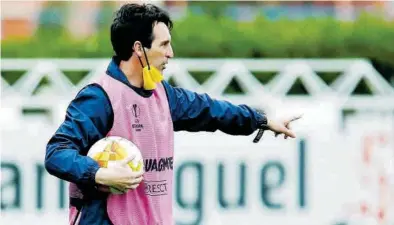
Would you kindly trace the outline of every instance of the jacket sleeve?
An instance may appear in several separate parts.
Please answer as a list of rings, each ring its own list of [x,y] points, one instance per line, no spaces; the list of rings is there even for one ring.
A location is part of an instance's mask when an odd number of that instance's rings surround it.
[[[163,81],[163,84],[166,90],[175,131],[191,131],[189,132],[206,131],[213,132],[219,130],[225,133],[233,135],[250,135],[264,124],[265,115],[257,111],[246,105],[235,105],[230,102],[212,99],[208,94],[200,94],[176,87],[171,86],[168,82]]]
[[[45,168],[51,174],[61,179],[78,184],[95,185],[95,175],[100,166],[95,161],[86,155],[90,147],[98,140],[106,136],[113,124],[113,114],[110,102],[104,90],[98,84],[91,84],[81,90],[68,106],[65,118],[63,122],[48,142],[46,147],[45,162]]]

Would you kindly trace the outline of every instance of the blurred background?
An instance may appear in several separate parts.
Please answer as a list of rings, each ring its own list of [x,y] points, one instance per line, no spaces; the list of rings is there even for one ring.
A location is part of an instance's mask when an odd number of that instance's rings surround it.
[[[144,1],[156,4],[168,10],[175,24],[172,36],[175,55],[165,72],[165,77],[171,84],[195,91],[208,93],[215,98],[228,100],[236,104],[247,104],[265,111],[273,118],[301,112],[305,117],[293,125],[298,137],[292,140],[275,139],[272,134],[266,133],[259,144],[252,143],[253,137],[227,136],[220,132],[210,133],[177,133],[175,137],[174,204],[177,224],[226,225],[234,224],[327,225],[353,225],[394,224],[394,1]],[[49,175],[43,166],[46,143],[62,121],[68,103],[82,87],[104,72],[113,53],[109,37],[109,27],[115,10],[127,1],[1,1],[1,219],[3,224],[67,224],[68,211],[67,184]]]

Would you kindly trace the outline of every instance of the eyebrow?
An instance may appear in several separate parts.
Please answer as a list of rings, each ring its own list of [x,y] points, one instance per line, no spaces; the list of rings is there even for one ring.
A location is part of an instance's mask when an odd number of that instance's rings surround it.
[[[169,40],[165,40],[163,41],[159,44],[163,45],[167,44],[171,41]]]

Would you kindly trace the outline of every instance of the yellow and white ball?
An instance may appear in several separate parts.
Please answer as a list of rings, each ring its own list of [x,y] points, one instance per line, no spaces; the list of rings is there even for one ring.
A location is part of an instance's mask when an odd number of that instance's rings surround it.
[[[132,142],[125,138],[120,137],[116,136],[108,136],[96,142],[89,150],[87,155],[97,161],[101,168],[109,168],[117,163],[121,160],[123,160],[132,155],[136,155],[134,159],[127,164],[134,172],[140,171],[144,169],[143,160],[140,149]],[[122,194],[125,193],[113,187],[109,187],[109,191],[114,194]]]

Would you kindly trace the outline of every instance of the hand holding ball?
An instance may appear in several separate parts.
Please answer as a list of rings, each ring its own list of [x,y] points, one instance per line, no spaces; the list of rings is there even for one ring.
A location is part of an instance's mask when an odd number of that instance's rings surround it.
[[[132,142],[122,137],[110,136],[97,141],[90,149],[87,155],[99,163],[100,168],[97,172],[96,177],[96,181],[99,185],[99,190],[113,193],[114,194],[122,194],[128,191],[128,190],[137,188],[139,184],[142,180],[142,176],[144,171],[143,159],[139,148]]]

